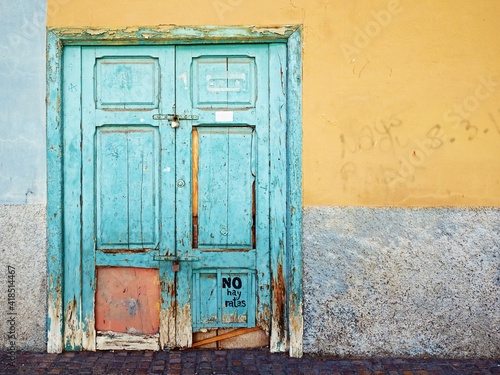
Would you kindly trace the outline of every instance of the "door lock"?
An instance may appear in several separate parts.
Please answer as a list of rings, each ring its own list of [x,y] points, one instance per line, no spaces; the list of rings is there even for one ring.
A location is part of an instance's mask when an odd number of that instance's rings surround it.
[[[167,114],[155,114],[152,116],[154,120],[166,120],[170,122],[172,128],[176,128],[179,127],[179,121],[182,120],[198,120],[200,116],[194,115],[187,115]]]
[[[172,118],[171,122],[171,126],[172,128],[176,128],[179,127],[179,119],[177,115],[174,115]]]
[[[176,256],[168,256],[156,255],[152,258],[157,261],[168,261],[172,262],[171,267],[172,271],[177,273],[180,269],[180,262],[191,261],[191,262],[196,261],[200,260],[199,259],[198,257],[184,256],[180,257]]]
[[[178,272],[180,268],[180,266],[179,259],[174,259],[172,262],[172,271],[174,272]]]

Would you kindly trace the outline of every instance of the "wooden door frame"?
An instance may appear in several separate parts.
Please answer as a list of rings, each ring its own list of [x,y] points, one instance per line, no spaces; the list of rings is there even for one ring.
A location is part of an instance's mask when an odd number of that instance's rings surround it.
[[[286,109],[281,120],[284,131],[270,132],[270,149],[277,149],[278,145],[286,144],[286,154],[284,159],[278,152],[271,156],[275,166],[271,171],[271,182],[274,175],[286,171],[286,181],[279,181],[275,189],[286,194],[286,205],[270,223],[274,231],[286,234],[286,238],[278,238],[270,241],[271,273],[271,352],[289,351],[291,357],[301,357],[303,351],[302,276],[302,27],[298,24],[277,26],[219,27],[212,26],[200,27],[182,27],[172,26],[153,28],[103,28],[99,29],[79,28],[49,28],[47,34],[47,181],[48,191],[47,214],[47,261],[48,273],[47,352],[52,353],[62,352],[65,345],[64,329],[63,282],[64,226],[63,167],[64,163],[63,142],[62,86],[63,50],[64,46],[159,45],[245,43],[287,43],[286,69],[279,84],[286,89],[286,103],[282,103]],[[81,321],[79,329],[83,332],[85,324]]]

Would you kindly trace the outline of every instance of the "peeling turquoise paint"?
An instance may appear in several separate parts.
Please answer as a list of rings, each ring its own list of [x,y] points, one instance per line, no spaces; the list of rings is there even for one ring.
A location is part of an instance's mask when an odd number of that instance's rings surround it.
[[[285,228],[287,235],[271,237],[270,247],[272,263],[271,272],[274,288],[271,292],[272,319],[271,332],[272,351],[282,351],[290,347],[290,355],[302,356],[302,283],[301,226],[302,198],[301,135],[301,32],[298,26],[263,27],[168,27],[153,29],[130,28],[93,30],[89,29],[49,29],[48,34],[48,62],[47,73],[48,83],[47,106],[48,194],[48,262],[49,282],[48,352],[59,352],[63,350],[63,311],[61,281],[64,276],[62,260],[64,237],[63,209],[64,201],[72,197],[63,197],[63,151],[61,109],[61,60],[64,46],[105,45],[221,43],[270,43],[270,58],[280,69],[279,76],[274,74],[272,86],[280,88],[272,94],[272,107],[281,115],[273,120],[274,131],[271,135],[271,157],[276,172],[271,171],[271,198],[278,200],[286,198],[286,205],[271,208],[271,226],[276,233]],[[88,337],[88,335],[72,341],[67,348],[92,348],[93,337]],[[91,316],[78,316],[79,325],[84,331]],[[273,173],[284,173],[288,176],[285,182],[273,179]],[[177,237],[181,247],[189,241],[182,235]],[[277,146],[285,143],[287,151],[284,155]],[[170,271],[164,270],[165,282],[169,280]],[[261,308],[261,319],[265,318],[265,308]],[[192,279],[192,275],[186,272],[187,282]],[[171,286],[164,285],[165,290],[171,291]],[[190,311],[177,311],[183,313],[190,315]],[[90,293],[93,285],[88,285]],[[282,138],[286,131],[286,139]],[[163,308],[171,307],[163,304]]]

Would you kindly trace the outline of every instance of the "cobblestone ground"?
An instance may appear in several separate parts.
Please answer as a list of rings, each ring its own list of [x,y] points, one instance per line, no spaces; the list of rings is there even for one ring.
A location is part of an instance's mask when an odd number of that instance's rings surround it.
[[[15,366],[12,366],[12,358],[5,352],[0,352],[0,374],[104,374],[108,375],[119,374],[166,374],[177,375],[198,374],[203,375],[252,374],[299,374],[366,375],[370,374],[381,375],[401,375],[500,374],[500,360],[471,360],[380,358],[354,359],[342,359],[331,357],[305,355],[302,359],[291,358],[284,354],[272,354],[263,348],[262,350],[197,350],[162,352],[141,351],[87,352],[67,352],[60,354],[55,354],[20,352],[16,353]]]

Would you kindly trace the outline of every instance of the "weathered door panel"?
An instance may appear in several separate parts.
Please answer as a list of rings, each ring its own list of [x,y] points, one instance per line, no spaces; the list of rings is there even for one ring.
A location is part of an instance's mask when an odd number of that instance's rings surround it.
[[[173,202],[173,180],[166,171],[173,168],[173,131],[153,120],[153,115],[167,110],[166,106],[173,106],[173,47],[104,47],[100,48],[82,47],[82,165],[81,169],[82,203],[82,315],[87,321],[86,331],[96,333],[97,349],[126,348],[128,342],[133,342],[143,348],[159,349],[159,331],[163,328],[160,319],[161,293],[160,277],[164,278],[164,284],[169,282],[155,257],[173,248]],[[84,347],[94,350],[95,344],[89,342]]]
[[[191,311],[192,331],[196,332],[206,328],[248,327],[259,326],[268,332],[270,320],[269,234],[269,134],[268,45],[233,46],[180,46],[176,52],[176,87],[177,113],[194,115],[198,120],[181,122],[177,131],[177,173],[178,179],[177,206],[186,207],[177,215],[177,247],[179,256],[191,260],[182,264],[179,274],[189,273],[186,282],[177,285],[180,311],[187,308]]]
[[[194,228],[197,241],[193,247],[201,249],[253,249],[254,206],[255,172],[255,166],[253,160],[255,152],[252,151],[252,141],[254,130],[250,127],[231,127],[227,126],[219,127],[211,127],[197,127],[192,131],[198,133],[198,142],[193,144],[193,149],[198,148],[198,173],[193,175],[196,180],[192,181],[198,189],[193,191],[198,200],[197,215],[198,226]]]

